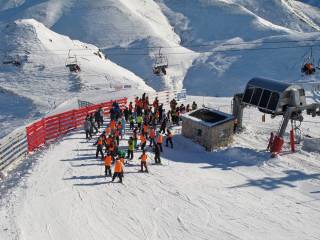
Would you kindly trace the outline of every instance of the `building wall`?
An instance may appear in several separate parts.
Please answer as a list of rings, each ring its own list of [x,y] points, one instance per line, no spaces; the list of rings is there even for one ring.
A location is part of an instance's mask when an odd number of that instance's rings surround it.
[[[227,146],[232,142],[233,130],[233,120],[224,123],[211,128],[198,123],[186,118],[184,118],[182,122],[182,135],[197,142],[206,148],[207,151],[211,151],[217,148]],[[201,130],[201,136],[198,135]]]

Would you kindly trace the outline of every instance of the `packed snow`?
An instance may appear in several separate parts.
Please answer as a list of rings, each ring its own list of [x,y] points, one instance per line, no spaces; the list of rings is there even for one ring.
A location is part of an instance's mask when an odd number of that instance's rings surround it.
[[[265,123],[261,123],[261,113],[254,109],[245,109],[245,131],[236,135],[233,143],[230,147],[210,153],[205,152],[203,148],[180,135],[180,127],[175,127],[174,149],[164,148],[161,166],[153,165],[153,154],[148,148],[150,174],[138,172],[140,151],[136,152],[134,160],[125,167],[124,184],[110,183],[110,178],[105,178],[102,161],[95,158],[94,140],[87,142],[82,130],[73,132],[41,152],[35,154],[28,160],[29,166],[9,173],[8,180],[2,183],[1,193],[3,197],[0,212],[0,238],[4,240],[9,239],[114,239],[255,239],[319,239],[320,203],[319,145],[320,131],[316,126],[320,123],[319,118],[306,117],[306,122],[302,124],[303,140],[296,153],[289,153],[287,144],[283,155],[271,160],[270,153],[265,151],[270,131],[276,131],[281,119],[267,118]],[[230,98],[189,98],[224,111],[230,109]],[[125,148],[128,135],[119,144]]]

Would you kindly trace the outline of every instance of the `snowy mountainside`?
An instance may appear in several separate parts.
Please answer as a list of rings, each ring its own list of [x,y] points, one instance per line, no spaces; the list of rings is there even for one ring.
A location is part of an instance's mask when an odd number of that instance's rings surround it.
[[[183,85],[183,80],[187,70],[191,66],[193,59],[197,56],[192,51],[182,48],[174,52],[188,52],[187,56],[182,57],[178,54],[170,58],[170,65],[168,69],[168,75],[159,80],[152,72],[152,63],[154,60],[154,55],[158,52],[158,48],[151,48],[157,46],[171,47],[179,45],[180,37],[173,31],[172,27],[158,5],[153,1],[148,0],[144,1],[139,0],[127,1],[122,0],[96,1],[87,0],[79,1],[68,1],[58,0],[38,1],[30,0],[19,7],[3,11],[0,15],[0,22],[5,21],[23,18],[33,18],[43,23],[52,30],[78,40],[94,44],[100,48],[105,48],[111,50],[110,58],[125,67],[134,72],[145,80],[151,87],[159,89],[168,88],[181,88]],[[145,51],[131,51],[128,56],[125,52],[118,50],[119,46],[127,48],[150,48]],[[134,55],[138,53],[138,57]],[[120,54],[120,58],[116,57]]]
[[[186,1],[148,0],[140,0],[126,1],[122,0],[94,1],[85,0],[77,1],[48,0],[44,1],[29,0],[3,11],[0,15],[0,21],[10,21],[20,18],[35,18],[53,30],[84,42],[89,42],[103,49],[113,61],[142,77],[150,86],[156,89],[189,87],[190,75],[202,78],[204,74],[195,73],[192,64],[203,61],[202,53],[211,49],[195,47],[192,45],[214,45],[223,44],[238,38],[244,42],[285,35],[292,39],[292,34],[313,32],[318,28],[317,19],[319,15],[309,4],[308,13],[304,14],[305,7],[295,8],[297,2],[292,0],[283,1],[273,0],[190,0]],[[168,75],[160,78],[152,74],[152,66],[158,46],[162,46],[162,52],[168,54],[169,62]],[[233,64],[228,64],[218,74],[214,71],[206,71],[207,77],[202,81],[210,83],[210,79],[229,80],[227,74]],[[236,54],[231,57],[241,66],[232,77],[240,78],[238,82],[242,82],[241,86],[236,85],[237,88],[241,88],[247,80],[247,76],[241,76],[242,67],[246,69],[249,64]],[[293,64],[292,59],[301,60],[301,55],[289,54],[291,59],[285,59],[285,69],[290,68]],[[222,92],[218,89],[212,89],[211,95],[230,95],[234,93],[229,91]],[[299,71],[300,66],[296,66],[298,70],[294,72],[293,81],[301,78]],[[280,72],[270,73],[270,77],[275,75],[278,79],[282,80],[282,68]],[[263,57],[268,56],[268,52],[260,51],[259,55]],[[259,70],[252,74],[269,76]],[[285,70],[284,75],[293,72],[290,70]],[[198,90],[204,90],[203,94],[207,93],[207,87]],[[215,61],[210,61],[209,65],[215,65]],[[201,66],[197,72],[201,72]]]
[[[133,89],[143,89],[147,91],[153,91],[143,80],[131,72],[117,65],[102,55],[96,46],[72,40],[68,37],[57,34],[48,29],[42,24],[34,20],[17,20],[14,22],[6,25],[1,32],[0,44],[5,51],[1,51],[1,58],[5,61],[15,58],[18,54],[22,66],[14,66],[11,64],[2,64],[0,67],[0,82],[1,88],[9,97],[8,101],[14,102],[14,99],[25,99],[26,105],[31,101],[36,113],[34,117],[38,117],[51,110],[61,103],[73,97],[81,97],[82,92],[96,91],[100,89],[113,89],[117,86],[129,85]],[[76,74],[72,73],[64,66],[71,48],[70,56],[76,56],[77,62],[82,70]],[[5,122],[6,117],[2,116],[2,122]],[[0,108],[7,108],[5,105]],[[1,111],[1,115],[5,112],[6,111]]]

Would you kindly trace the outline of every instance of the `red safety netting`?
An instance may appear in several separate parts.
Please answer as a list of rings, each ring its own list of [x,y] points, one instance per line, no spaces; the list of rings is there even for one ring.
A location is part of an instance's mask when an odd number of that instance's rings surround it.
[[[98,108],[102,107],[104,111],[105,115],[107,115],[112,107],[112,103],[116,101],[120,106],[122,110],[127,103],[127,97],[122,99],[114,100],[97,104],[82,108],[65,112],[55,115],[44,118],[30,125],[26,128],[27,136],[28,148],[29,152],[33,151],[37,148],[50,141],[52,141],[71,130],[75,129],[83,125],[85,119],[87,115],[95,112]]]

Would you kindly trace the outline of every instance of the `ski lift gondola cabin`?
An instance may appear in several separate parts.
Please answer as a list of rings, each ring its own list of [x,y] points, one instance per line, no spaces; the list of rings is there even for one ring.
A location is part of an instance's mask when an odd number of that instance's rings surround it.
[[[247,84],[246,89],[243,95],[242,102],[247,105],[258,107],[258,109],[262,112],[274,115],[283,115],[287,108],[287,107],[298,106],[305,106],[306,102],[305,91],[301,86],[268,79],[260,78],[252,78]]]

